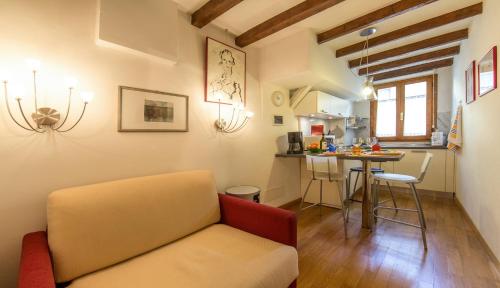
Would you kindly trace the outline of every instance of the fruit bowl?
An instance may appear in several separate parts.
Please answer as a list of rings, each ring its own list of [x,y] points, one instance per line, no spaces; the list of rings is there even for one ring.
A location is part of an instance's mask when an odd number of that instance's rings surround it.
[[[317,154],[322,152],[321,149],[320,149],[318,144],[314,143],[309,145],[308,144],[307,148],[309,152],[313,154]]]

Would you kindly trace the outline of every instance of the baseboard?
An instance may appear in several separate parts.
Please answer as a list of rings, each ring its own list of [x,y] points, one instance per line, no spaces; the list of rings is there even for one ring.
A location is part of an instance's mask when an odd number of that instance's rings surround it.
[[[295,199],[279,206],[278,207],[278,208],[287,209],[292,208],[292,207],[297,205],[300,204],[302,198],[298,198],[296,199]]]
[[[479,231],[469,215],[463,206],[458,199],[459,198],[455,198],[455,202],[465,217],[466,221],[469,222],[476,234],[477,234],[482,246],[487,250],[487,252],[497,267],[500,267],[500,263],[498,259]]]

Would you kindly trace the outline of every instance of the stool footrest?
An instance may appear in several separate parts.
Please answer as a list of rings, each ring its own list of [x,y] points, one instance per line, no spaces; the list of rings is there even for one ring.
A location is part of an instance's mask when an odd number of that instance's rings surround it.
[[[412,209],[398,208],[383,206],[378,206],[373,208],[373,211],[376,211],[378,209],[385,209],[390,210],[403,211],[414,212],[418,212],[418,210]],[[388,201],[390,200],[385,200]]]
[[[316,204],[311,204],[307,206],[302,208],[301,211],[306,210],[306,209],[314,207],[319,206],[330,208],[337,209],[341,209],[343,208],[336,206],[338,205],[332,205],[324,203],[314,203]]]
[[[315,207],[320,205],[320,203],[314,203],[316,204],[312,204],[302,208],[301,207],[301,211],[303,211],[310,208]]]
[[[386,220],[392,222],[401,224],[417,228],[425,230],[426,229],[421,226],[414,224],[398,220],[384,217],[382,216],[375,216],[375,218]]]

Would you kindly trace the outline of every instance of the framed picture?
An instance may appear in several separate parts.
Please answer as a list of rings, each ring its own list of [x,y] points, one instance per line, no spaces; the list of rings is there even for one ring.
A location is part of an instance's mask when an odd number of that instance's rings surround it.
[[[273,125],[278,126],[280,126],[284,125],[284,116],[280,115],[273,115]]]
[[[474,60],[466,70],[465,73],[466,97],[465,101],[467,104],[471,103],[476,100],[476,74],[475,69],[476,63]]]
[[[324,125],[322,124],[314,124],[312,125],[311,126],[311,136],[322,136],[324,132]]]
[[[238,49],[225,44],[207,36],[206,42],[205,85],[205,101],[227,104],[240,103],[246,104],[246,53]]]
[[[119,112],[118,131],[123,132],[188,132],[188,110],[189,98],[188,96],[164,92],[124,86],[119,86]]]
[[[479,61],[478,66],[478,92],[479,96],[482,96],[497,88],[497,47],[495,46]]]

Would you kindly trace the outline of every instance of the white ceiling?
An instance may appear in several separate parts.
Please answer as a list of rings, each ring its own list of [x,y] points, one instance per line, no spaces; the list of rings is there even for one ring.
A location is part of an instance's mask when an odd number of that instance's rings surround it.
[[[278,32],[251,45],[261,47],[304,29],[310,29],[315,32],[321,32],[398,1],[399,0],[345,0],[345,1],[311,17]],[[302,0],[245,0],[213,21],[214,25],[228,30],[235,35],[239,35],[258,24],[304,1]],[[374,25],[378,30],[377,34],[381,34],[434,17],[480,2],[482,0],[439,0],[420,8]],[[380,46],[372,51],[382,50],[403,44],[421,40],[468,26],[472,20],[468,19],[432,30],[428,32],[418,34],[403,40]],[[352,33],[323,44],[328,45],[334,49],[340,48],[364,40],[356,33]],[[188,13],[192,13],[209,0],[173,0],[178,3],[181,9]],[[350,58],[357,56],[351,54]]]

